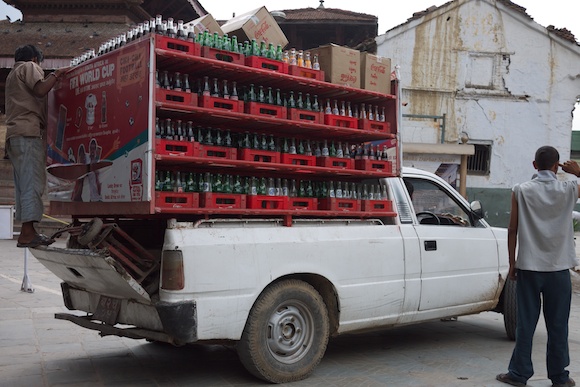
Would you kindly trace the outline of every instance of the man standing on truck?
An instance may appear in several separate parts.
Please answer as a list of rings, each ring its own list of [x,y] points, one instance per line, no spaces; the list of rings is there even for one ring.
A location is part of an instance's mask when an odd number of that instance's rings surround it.
[[[17,244],[18,247],[33,247],[52,244],[54,240],[37,232],[33,224],[41,220],[43,212],[43,202],[42,197],[46,184],[46,138],[45,134],[47,119],[47,111],[46,96],[66,69],[59,69],[45,76],[40,64],[43,59],[42,52],[36,47],[32,45],[24,45],[15,50],[15,63],[6,80],[5,92],[6,96],[6,151],[14,169],[14,173],[16,212],[16,220],[22,222],[21,229]]]
[[[567,161],[563,164],[559,164],[559,152],[551,146],[544,146],[537,149],[533,165],[538,171],[538,176],[534,179],[515,186],[512,193],[510,221],[508,231],[509,279],[516,280],[517,314],[516,342],[508,368],[508,373],[497,375],[496,380],[515,386],[525,386],[528,380],[534,373],[531,356],[533,336],[536,328],[543,299],[543,310],[548,335],[547,352],[547,373],[554,386],[561,387],[576,386],[565,367],[569,366],[568,325],[571,301],[571,282],[569,270],[577,265],[575,253],[572,219],[572,212],[579,195],[579,188],[576,181],[560,181],[555,177],[560,165],[565,172],[580,176],[580,166],[574,161]],[[516,244],[519,248],[516,261]]]

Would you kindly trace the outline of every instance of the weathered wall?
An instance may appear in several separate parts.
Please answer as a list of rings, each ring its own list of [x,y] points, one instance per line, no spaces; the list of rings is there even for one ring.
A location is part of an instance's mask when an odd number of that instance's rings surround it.
[[[456,143],[460,132],[467,132],[472,142],[492,143],[492,154],[489,176],[468,176],[467,188],[501,189],[508,191],[515,184],[529,179],[534,172],[532,165],[534,151],[540,146],[547,144],[553,145],[560,151],[562,159],[568,159],[570,152],[572,117],[571,112],[580,89],[580,46],[548,34],[546,29],[523,14],[506,8],[493,0],[457,0],[424,16],[396,28],[377,38],[378,55],[390,57],[394,65],[400,65],[403,101],[408,103],[403,109],[403,114],[447,115],[445,142]],[[403,142],[439,143],[440,126],[432,121],[404,118],[401,133]]]

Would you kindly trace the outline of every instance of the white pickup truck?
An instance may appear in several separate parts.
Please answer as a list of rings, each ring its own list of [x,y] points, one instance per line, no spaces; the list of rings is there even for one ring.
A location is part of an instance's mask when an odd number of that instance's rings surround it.
[[[279,219],[207,219],[198,221],[118,219],[112,225],[97,218],[68,229],[70,235],[67,248],[43,247],[32,249],[34,256],[62,280],[63,297],[66,308],[84,313],[62,313],[55,316],[101,333],[181,345],[194,342],[227,341],[235,343],[242,363],[254,375],[267,381],[279,383],[304,379],[311,373],[324,355],[329,337],[357,331],[389,328],[436,319],[493,311],[503,313],[507,335],[513,339],[515,328],[515,301],[513,284],[506,281],[508,266],[506,230],[489,226],[483,219],[483,212],[478,202],[468,203],[447,183],[435,175],[415,169],[403,169],[403,177],[381,179],[398,215],[394,217],[371,219],[296,219],[290,228]],[[137,263],[115,258],[120,250],[140,257]],[[132,247],[115,242],[124,235],[136,244]],[[103,239],[112,241],[103,249]]]

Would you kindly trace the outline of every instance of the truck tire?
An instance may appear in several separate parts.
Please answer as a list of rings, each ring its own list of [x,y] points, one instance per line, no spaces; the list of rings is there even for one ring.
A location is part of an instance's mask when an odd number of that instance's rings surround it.
[[[510,340],[514,341],[516,336],[517,314],[517,309],[516,286],[517,282],[509,278],[508,278],[504,286],[503,295],[503,308],[504,324],[507,336]]]
[[[247,370],[256,377],[274,383],[287,383],[307,378],[322,359],[326,349],[329,337],[329,321],[327,309],[321,296],[310,284],[297,280],[284,280],[265,289],[252,307],[237,349],[240,360]]]

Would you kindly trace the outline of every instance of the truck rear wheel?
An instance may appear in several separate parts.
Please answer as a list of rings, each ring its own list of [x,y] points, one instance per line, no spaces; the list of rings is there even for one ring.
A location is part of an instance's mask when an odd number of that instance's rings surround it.
[[[503,303],[503,308],[504,324],[507,336],[510,340],[514,341],[516,336],[517,314],[517,307],[516,288],[517,282],[513,280],[508,277],[504,286]]]
[[[297,280],[285,280],[268,287],[260,296],[251,310],[240,341],[237,348],[240,359],[247,370],[255,376],[264,380],[275,383],[286,383],[307,378],[313,371],[324,355],[329,337],[329,322],[327,309],[320,294],[308,283]]]

